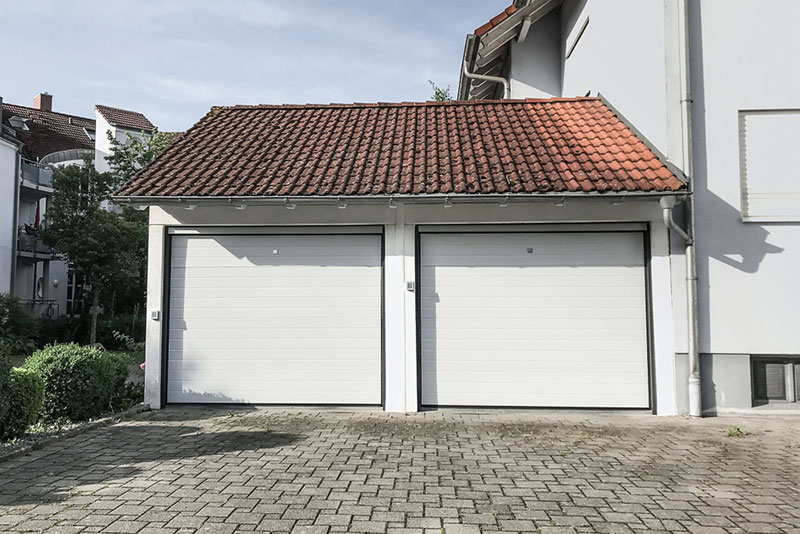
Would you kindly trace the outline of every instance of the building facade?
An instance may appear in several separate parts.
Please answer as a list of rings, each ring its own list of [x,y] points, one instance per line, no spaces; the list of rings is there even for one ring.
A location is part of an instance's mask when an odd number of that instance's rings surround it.
[[[690,177],[693,189],[696,248],[698,349],[704,413],[733,412],[763,405],[762,409],[787,409],[800,391],[800,333],[794,327],[800,319],[795,297],[800,291],[796,273],[800,267],[800,176],[790,161],[800,125],[800,73],[785,62],[800,53],[800,42],[791,23],[800,13],[799,3],[785,0],[770,2],[770,25],[759,25],[766,4],[750,0],[656,1],[624,0],[519,1],[467,37],[462,72],[506,78],[512,98],[602,94],[663,154]],[[686,273],[683,242],[674,235],[670,244],[675,334],[675,384],[679,413],[689,411],[688,394]],[[481,80],[462,75],[459,98],[502,98],[503,82]]]
[[[57,252],[46,246],[39,237],[40,226],[44,223],[48,200],[53,193],[53,167],[75,164],[82,165],[87,157],[100,173],[109,169],[105,159],[111,150],[108,134],[123,143],[129,136],[142,136],[155,128],[141,113],[96,105],[94,119],[53,111],[53,97],[45,92],[35,96],[32,108],[1,102],[0,123],[2,127],[0,138],[0,200],[2,204],[0,226],[4,229],[0,238],[0,293],[11,293],[19,297],[34,313],[53,318],[70,313],[80,304],[84,290],[79,280],[70,273],[67,265]]]

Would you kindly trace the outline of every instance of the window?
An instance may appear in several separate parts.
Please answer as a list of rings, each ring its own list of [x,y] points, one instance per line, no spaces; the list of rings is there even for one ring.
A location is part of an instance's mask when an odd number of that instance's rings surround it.
[[[74,271],[70,270],[68,274],[66,307],[67,305],[67,314],[75,314],[80,313],[80,310],[83,303],[84,291],[84,287],[83,276],[75,273]]]
[[[752,359],[753,400],[755,406],[777,401],[798,402],[800,394],[800,360],[795,360],[784,358],[765,358],[760,357]]]
[[[13,116],[8,119],[12,127],[18,130],[29,131],[30,129],[27,124],[27,119],[17,116]]]
[[[567,51],[565,57],[568,58],[571,56],[577,45],[579,41],[583,35],[589,23],[589,16],[587,16],[583,23],[577,27],[577,31],[573,30],[573,34],[568,37],[567,42]]]
[[[742,200],[742,217],[744,221],[761,222],[776,221],[781,222],[800,221],[800,166],[796,165],[794,156],[797,150],[797,140],[800,133],[800,110],[752,110],[739,112],[740,169]]]

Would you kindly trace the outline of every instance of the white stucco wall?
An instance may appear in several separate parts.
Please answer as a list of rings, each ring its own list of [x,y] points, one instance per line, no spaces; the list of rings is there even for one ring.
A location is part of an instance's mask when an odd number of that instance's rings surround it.
[[[586,224],[611,223],[645,223],[650,229],[653,343],[656,403],[659,414],[668,415],[676,413],[674,362],[674,344],[670,290],[667,232],[660,219],[660,210],[656,201],[647,202],[627,200],[622,205],[612,205],[610,201],[569,200],[564,206],[557,207],[548,202],[513,203],[503,209],[496,204],[455,204],[450,209],[438,204],[412,204],[399,201],[396,209],[391,209],[386,205],[349,205],[344,211],[334,205],[320,206],[298,205],[294,211],[280,206],[250,206],[244,211],[228,206],[199,206],[191,211],[178,207],[151,207],[148,258],[147,349],[145,401],[158,408],[162,402],[160,383],[163,321],[151,319],[153,311],[162,314],[165,235],[173,227],[241,227],[255,232],[260,227],[270,226],[270,232],[294,231],[303,226],[320,226],[327,229],[340,225],[383,225],[385,238],[385,330],[386,410],[397,412],[417,410],[417,359],[415,294],[407,290],[406,283],[415,280],[415,230],[419,224],[455,224],[464,225],[513,223],[537,225],[546,224],[585,224],[575,229],[586,229]]]
[[[560,25],[560,13],[557,8],[549,13],[530,27],[525,41],[521,44],[515,39],[510,42],[510,54],[508,78],[511,85],[511,98],[546,98],[561,96],[561,56]]]
[[[108,138],[108,132],[110,132],[114,139],[121,143],[125,143],[129,141],[129,136],[134,138],[141,139],[143,135],[141,131],[131,129],[116,127],[109,124],[99,111],[95,110],[96,129],[95,148],[95,167],[98,172],[105,172],[111,169],[105,159],[112,153],[111,143]]]
[[[9,293],[11,289],[12,270],[14,269],[15,252],[14,247],[16,232],[16,228],[14,224],[14,217],[15,211],[14,207],[16,184],[17,146],[0,139],[0,293]]]
[[[661,151],[666,153],[666,93],[664,39],[664,3],[657,0],[565,0],[561,8],[561,31],[563,63],[562,96],[568,97],[583,96],[590,92],[593,97],[599,92]],[[589,22],[572,51],[570,58],[566,58],[587,18]]]
[[[102,115],[99,111],[95,110],[96,131],[95,140],[95,159],[94,157],[95,167],[98,172],[104,172],[110,170],[105,158],[111,153],[111,145],[108,139],[108,131],[116,138],[117,134],[116,128],[110,125],[106,119]]]
[[[800,354],[800,307],[796,303],[800,290],[800,223],[742,223],[738,114],[740,110],[783,109],[800,109],[800,73],[792,59],[800,56],[800,45],[795,22],[800,16],[800,3],[793,0],[772,0],[768,7],[756,0],[704,0],[691,2],[690,20],[691,38],[691,70],[695,116],[693,124],[698,236],[698,269],[702,284],[699,289],[700,307],[701,351],[715,353]],[[775,160],[775,169],[794,168],[794,181],[800,181],[794,154],[788,151]],[[794,137],[797,146],[798,131],[774,131],[776,141]]]

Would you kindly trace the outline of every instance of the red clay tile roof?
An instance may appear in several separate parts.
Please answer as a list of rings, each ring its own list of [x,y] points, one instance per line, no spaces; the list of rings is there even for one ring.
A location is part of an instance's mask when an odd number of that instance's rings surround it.
[[[95,123],[94,119],[10,104],[2,103],[3,124],[13,128],[16,133],[16,138],[23,143],[22,152],[25,158],[36,161],[52,153],[72,149],[94,149],[94,143],[85,130],[95,130]],[[17,129],[12,127],[10,119],[15,116],[27,119],[28,130]]]
[[[504,20],[517,11],[516,7],[513,4],[507,8],[499,14],[491,19],[487,23],[476,29],[474,33],[479,36],[484,34]]]
[[[436,102],[389,104],[353,104],[216,107],[118,192],[117,196],[283,196],[561,193],[572,192],[664,192],[685,186],[599,98]]]
[[[95,108],[106,120],[112,126],[137,130],[152,131],[155,126],[142,114],[137,112],[101,105],[96,105]]]

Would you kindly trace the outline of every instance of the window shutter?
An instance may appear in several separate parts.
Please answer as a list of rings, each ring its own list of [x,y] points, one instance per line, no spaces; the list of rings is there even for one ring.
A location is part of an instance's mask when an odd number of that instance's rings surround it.
[[[753,369],[754,374],[755,398],[759,400],[786,400],[785,363],[767,362],[755,362]]]

